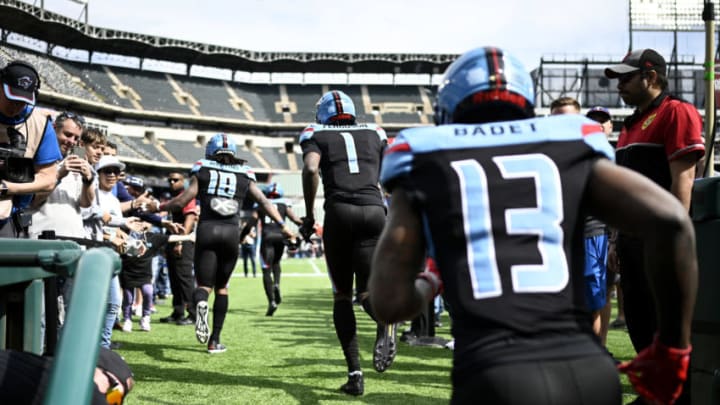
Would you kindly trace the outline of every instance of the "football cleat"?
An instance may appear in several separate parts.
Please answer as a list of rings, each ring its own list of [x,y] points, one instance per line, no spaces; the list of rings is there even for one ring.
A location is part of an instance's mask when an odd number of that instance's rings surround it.
[[[357,396],[363,395],[364,391],[364,385],[363,376],[361,371],[356,371],[348,374],[348,381],[340,387],[341,391],[347,394]]]
[[[278,306],[276,302],[275,301],[271,301],[268,306],[268,308],[266,312],[266,316],[273,316],[274,312],[277,310]]]
[[[397,351],[397,347],[396,343],[397,339],[397,324],[391,324],[389,325],[378,325],[378,330],[373,353],[373,365],[376,371],[383,372],[392,365]]]
[[[210,335],[209,327],[208,322],[208,305],[207,301],[199,301],[196,306],[197,313],[196,317],[195,328],[195,334],[198,341],[203,344],[207,343]]]
[[[278,284],[274,284],[273,287],[273,293],[275,298],[275,302],[279,305],[282,301],[279,286]]]
[[[225,352],[227,350],[226,346],[215,340],[211,340],[208,344],[208,346],[207,350],[209,354],[216,354]]]

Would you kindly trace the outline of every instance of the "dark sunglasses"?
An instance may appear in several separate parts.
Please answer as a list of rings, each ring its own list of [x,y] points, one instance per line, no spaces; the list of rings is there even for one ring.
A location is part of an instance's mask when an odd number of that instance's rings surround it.
[[[104,370],[103,369],[103,374],[107,377],[110,384],[110,386],[106,392],[106,401],[108,405],[122,405],[124,398],[124,394],[121,390],[121,385],[120,381],[111,374]]]
[[[107,175],[119,175],[121,172],[122,171],[118,168],[106,168],[108,169],[103,169],[98,172],[103,173]]]
[[[168,178],[168,182],[172,184],[176,182],[183,180],[179,178]]]
[[[67,119],[71,119],[81,126],[85,126],[85,121],[84,117],[81,116],[72,112],[68,112],[66,111],[58,115],[57,120],[58,121],[62,121]]]
[[[632,80],[635,77],[642,74],[642,71],[638,70],[633,72],[628,73],[618,76],[618,82],[623,84],[628,82]]]

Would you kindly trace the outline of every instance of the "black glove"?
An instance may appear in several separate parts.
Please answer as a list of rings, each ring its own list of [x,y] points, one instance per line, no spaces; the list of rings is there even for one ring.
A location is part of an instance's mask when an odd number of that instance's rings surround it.
[[[302,217],[302,224],[299,229],[300,234],[306,242],[310,242],[310,238],[315,231],[314,227],[315,221],[313,217]]]
[[[295,253],[300,249],[301,243],[302,241],[298,238],[294,238],[296,239],[284,239],[283,243],[287,246],[288,249],[288,253]]]

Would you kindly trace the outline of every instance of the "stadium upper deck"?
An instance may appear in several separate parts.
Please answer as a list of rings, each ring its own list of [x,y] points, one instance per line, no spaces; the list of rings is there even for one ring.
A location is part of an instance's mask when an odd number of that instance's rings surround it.
[[[154,163],[191,162],[196,156],[186,156],[188,145],[173,145],[176,140],[197,144],[198,132],[221,131],[243,135],[241,142],[260,136],[278,137],[273,148],[281,152],[291,147],[286,146],[307,123],[314,120],[314,103],[331,86],[319,84],[254,84],[102,65],[89,62],[94,52],[106,52],[139,59],[141,67],[146,58],[186,63],[188,73],[194,64],[228,69],[234,73],[239,70],[271,72],[332,72],[336,73],[369,72],[382,74],[419,73],[431,76],[442,72],[457,55],[290,53],[255,52],[94,27],[17,0],[0,0],[0,63],[16,58],[26,59],[38,66],[43,80],[40,97],[41,104],[58,109],[70,109],[99,120],[102,127],[115,122],[113,135],[131,137],[126,148],[128,156]],[[564,95],[575,97],[584,106],[602,105],[611,109],[617,129],[631,110],[623,105],[614,87],[602,74],[604,66],[617,61],[572,61],[551,59],[540,61],[540,67],[532,73],[536,83],[536,102],[538,115],[548,114],[546,106],[554,99]],[[432,124],[432,88],[421,85],[354,85],[331,85],[348,93],[356,102],[359,122],[374,122],[382,125],[391,136],[404,127]],[[670,89],[701,109],[705,100],[702,71],[699,65],[689,63],[670,70]],[[169,137],[167,150],[157,152],[155,146],[149,151],[131,143],[134,136],[153,144],[164,138],[163,132],[152,128],[174,128],[187,130],[180,138]],[[88,62],[70,61],[53,56],[53,48],[60,46],[88,51]],[[43,44],[46,52],[40,53],[8,42],[10,36],[23,35]],[[280,164],[279,169],[293,170],[295,166],[286,159],[269,156],[257,163]],[[159,134],[151,140],[127,125],[143,126]]]

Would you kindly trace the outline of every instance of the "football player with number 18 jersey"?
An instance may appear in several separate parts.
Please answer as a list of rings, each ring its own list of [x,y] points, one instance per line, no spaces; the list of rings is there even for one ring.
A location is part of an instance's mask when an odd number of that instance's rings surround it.
[[[671,403],[686,376],[689,353],[689,328],[695,293],[697,272],[692,224],[681,205],[671,195],[642,176],[614,164],[612,150],[599,124],[577,114],[533,119],[533,81],[517,59],[497,48],[478,48],[461,56],[448,69],[437,94],[435,118],[439,126],[402,130],[383,159],[381,182],[392,194],[388,222],[375,251],[369,297],[379,319],[390,323],[413,318],[442,287],[453,313],[454,354],[452,380],[454,404],[486,403],[499,404],[621,404],[622,398],[617,368],[592,333],[584,292],[584,217],[591,214],[606,222],[643,236],[654,247],[646,258],[654,296],[658,299],[660,323],[656,345],[631,363],[630,380],[642,396]],[[422,272],[426,254],[434,259],[437,268]]]
[[[221,133],[213,136],[206,145],[206,158],[196,162],[191,171],[190,185],[185,192],[158,207],[160,210],[176,207],[182,207],[194,198],[198,198],[201,209],[196,232],[196,240],[194,264],[198,286],[193,293],[193,303],[197,311],[195,330],[198,341],[208,345],[208,352],[212,354],[225,352],[226,348],[220,341],[220,335],[228,308],[227,286],[237,261],[240,232],[239,226],[241,205],[247,195],[257,202],[273,220],[282,226],[282,232],[285,237],[294,238],[293,233],[285,226],[278,212],[256,185],[254,173],[244,162],[236,157],[236,145],[232,139]],[[208,303],[209,293],[215,290],[215,299],[213,305],[213,327],[211,332],[208,321]]]

